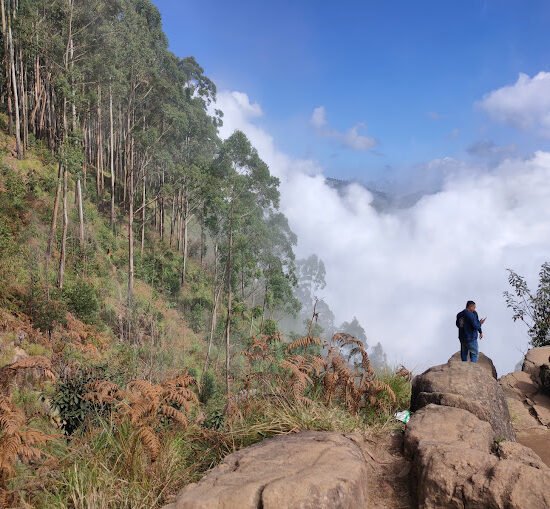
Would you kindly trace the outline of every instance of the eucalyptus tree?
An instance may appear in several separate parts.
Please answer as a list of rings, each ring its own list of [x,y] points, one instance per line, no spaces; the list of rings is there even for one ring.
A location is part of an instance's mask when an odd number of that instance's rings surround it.
[[[279,203],[278,179],[270,174],[268,166],[261,159],[244,134],[238,130],[224,141],[214,165],[214,169],[219,180],[221,193],[218,202],[220,213],[218,220],[225,238],[222,246],[225,261],[226,299],[226,317],[224,331],[226,362],[226,393],[230,394],[230,344],[234,289],[238,283],[238,275],[235,269],[238,258],[252,233],[250,229],[255,218],[261,218],[271,210],[276,209]]]

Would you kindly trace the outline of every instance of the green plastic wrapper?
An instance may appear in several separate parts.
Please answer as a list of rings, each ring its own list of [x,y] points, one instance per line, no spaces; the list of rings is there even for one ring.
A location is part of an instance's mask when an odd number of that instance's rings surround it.
[[[405,411],[400,411],[395,413],[394,416],[397,420],[404,423],[405,424],[407,424],[410,418],[411,414],[409,410],[403,410]]]

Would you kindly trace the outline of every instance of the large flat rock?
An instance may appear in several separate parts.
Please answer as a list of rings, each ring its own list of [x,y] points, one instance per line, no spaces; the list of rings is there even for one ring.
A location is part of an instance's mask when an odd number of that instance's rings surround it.
[[[412,415],[405,432],[404,447],[406,456],[412,457],[421,447],[436,444],[450,444],[459,443],[464,448],[469,448],[488,453],[490,452],[494,442],[495,434],[489,422],[482,421],[466,410],[452,407],[429,404]]]
[[[354,441],[341,434],[335,433],[306,432],[274,438],[231,454],[218,466],[213,469],[198,483],[187,486],[178,496],[176,501],[164,509],[336,509],[349,509],[368,507],[367,494],[367,464],[360,448]]]
[[[470,412],[478,418],[491,424],[498,439],[515,440],[515,435],[503,391],[493,374],[489,363],[484,364],[465,362],[452,358],[445,364],[433,367],[413,379],[411,402],[411,410],[416,411],[430,403],[438,405],[460,408]]]

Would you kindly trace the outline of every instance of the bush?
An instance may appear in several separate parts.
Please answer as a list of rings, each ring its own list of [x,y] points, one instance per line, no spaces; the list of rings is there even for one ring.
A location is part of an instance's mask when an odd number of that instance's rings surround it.
[[[79,283],[72,283],[63,290],[63,297],[69,310],[85,322],[92,323],[96,320],[99,308],[99,304],[96,289],[89,283],[80,279]]]
[[[6,205],[14,211],[18,213],[24,209],[24,202],[27,191],[25,181],[13,170],[8,166],[3,166],[2,173],[5,181],[6,193],[6,200],[3,209]]]
[[[209,370],[203,374],[202,383],[201,389],[199,395],[199,399],[201,403],[206,404],[210,400],[217,390],[217,386],[215,378],[213,374]]]
[[[4,256],[10,253],[14,249],[15,245],[13,233],[11,229],[7,223],[1,215],[0,217],[0,256]]]
[[[73,434],[85,422],[87,418],[93,415],[97,415],[99,407],[83,397],[88,391],[87,387],[89,383],[98,378],[97,374],[94,374],[92,370],[81,370],[75,374],[66,378],[58,383],[54,394],[52,398],[52,404],[58,410],[63,431],[68,435]]]
[[[26,296],[24,305],[26,314],[30,316],[33,323],[33,327],[49,335],[56,325],[66,325],[66,308],[64,302],[57,298],[57,292],[52,289],[48,299],[47,290],[33,282],[31,285],[30,293]]]

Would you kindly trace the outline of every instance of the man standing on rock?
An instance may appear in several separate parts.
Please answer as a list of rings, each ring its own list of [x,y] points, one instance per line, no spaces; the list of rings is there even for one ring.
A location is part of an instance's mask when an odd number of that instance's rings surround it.
[[[486,318],[479,320],[476,309],[476,305],[474,301],[469,300],[466,304],[466,308],[457,314],[456,321],[456,325],[459,330],[459,338],[461,345],[461,358],[464,362],[468,361],[468,355],[471,362],[477,362],[479,349],[478,346],[478,332],[480,340],[483,336],[481,325],[485,322]]]

